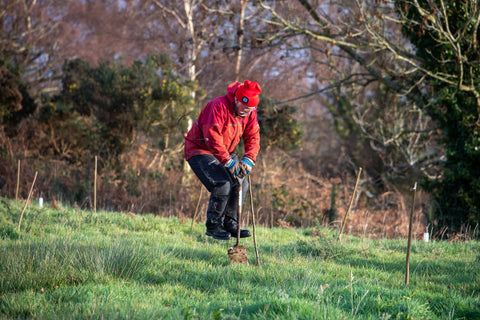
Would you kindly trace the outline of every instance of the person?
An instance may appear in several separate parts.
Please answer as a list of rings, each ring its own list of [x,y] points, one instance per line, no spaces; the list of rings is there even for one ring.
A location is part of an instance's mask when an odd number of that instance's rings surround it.
[[[206,235],[221,240],[228,240],[238,235],[238,207],[240,182],[242,186],[242,195],[244,199],[248,188],[248,182],[245,178],[251,171],[255,164],[260,147],[260,130],[257,118],[257,107],[262,87],[256,82],[247,80],[242,83],[237,81],[227,86],[227,94],[215,98],[206,104],[186,136],[184,150],[185,158],[194,173],[210,193],[210,197],[207,210]],[[234,151],[243,136],[245,151],[241,161]],[[252,233],[247,229],[243,229],[239,231],[241,238],[249,237]]]

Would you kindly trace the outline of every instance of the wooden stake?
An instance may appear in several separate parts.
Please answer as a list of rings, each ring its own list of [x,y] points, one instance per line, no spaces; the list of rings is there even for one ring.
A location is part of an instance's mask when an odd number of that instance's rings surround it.
[[[351,197],[350,203],[347,211],[342,222],[341,229],[337,238],[337,241],[339,241],[345,226],[347,218],[351,209],[353,202],[354,198],[358,185],[362,170],[362,168],[360,167],[353,193]]]
[[[95,156],[95,164],[94,181],[94,213],[96,213],[96,204],[97,186],[97,156]]]
[[[38,172],[35,172],[35,174],[34,179],[29,192],[27,200],[21,214],[19,221],[18,228],[18,232],[20,232],[21,220],[22,222],[23,215],[29,202],[31,195],[33,191],[34,186],[37,176]]]
[[[18,200],[19,189],[20,177],[20,166],[21,168],[20,164],[21,160],[19,158],[18,162],[17,177],[16,195],[15,199],[16,199],[17,202]]]
[[[256,236],[256,230],[255,217],[255,213],[253,204],[252,187],[250,176],[249,174],[248,178],[249,186],[249,191],[251,203],[252,220],[253,224],[253,235],[254,245],[256,257],[257,264],[259,267],[260,263],[259,256],[257,247]]]
[[[409,223],[408,238],[407,250],[406,259],[406,264],[405,281],[405,285],[407,286],[409,282],[409,264],[411,247],[412,227],[413,221],[413,217],[416,193],[417,185],[416,181],[413,190],[413,197]]]

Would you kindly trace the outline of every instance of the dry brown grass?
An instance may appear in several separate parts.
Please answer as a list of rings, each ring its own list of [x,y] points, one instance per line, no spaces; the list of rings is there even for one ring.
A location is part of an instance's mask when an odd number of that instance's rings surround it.
[[[304,169],[299,161],[282,152],[267,149],[262,151],[258,162],[251,175],[253,196],[257,224],[268,227],[313,227],[319,224],[338,229],[350,201],[356,178],[345,173],[342,178],[331,178],[311,175]],[[125,212],[134,215],[149,213],[165,216],[177,216],[185,223],[193,218],[200,192],[201,185],[191,172],[186,173],[182,170],[183,158],[177,154],[177,165],[166,170],[165,157],[149,152],[145,152],[145,148],[137,147],[121,159],[124,170],[119,173],[109,167],[109,159],[99,159],[99,169],[97,181],[97,209]],[[1,196],[15,198],[17,171],[17,159],[21,159],[21,173],[20,198],[25,199],[35,171],[39,171],[38,179],[33,195],[34,200],[42,196],[45,200],[57,206],[63,203],[73,204],[83,209],[93,208],[93,156],[75,163],[63,159],[29,156],[28,152],[19,153],[18,145],[10,143],[5,145],[6,151],[0,160],[0,176],[4,178],[6,183],[0,192]],[[347,220],[344,233],[376,238],[383,237],[406,237],[411,203],[409,197],[395,192],[388,192],[371,199],[366,196],[367,181],[362,180],[351,212]],[[415,209],[414,236],[421,239],[426,227],[426,219],[421,209],[423,203],[428,203],[428,196],[419,192]],[[209,195],[204,189],[201,197],[196,221],[205,221]],[[337,185],[336,210],[333,221],[329,219],[333,185]],[[251,205],[248,197],[244,206],[243,225],[251,225]]]

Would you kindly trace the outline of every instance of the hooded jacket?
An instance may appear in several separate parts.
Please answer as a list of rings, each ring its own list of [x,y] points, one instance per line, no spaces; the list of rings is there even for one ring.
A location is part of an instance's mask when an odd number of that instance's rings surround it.
[[[185,159],[188,160],[195,155],[209,154],[213,155],[224,165],[231,159],[231,155],[243,135],[245,147],[245,152],[244,156],[249,158],[256,162],[256,158],[260,148],[260,130],[257,118],[257,111],[253,110],[245,118],[235,116],[234,94],[241,82],[234,82],[229,85],[227,89],[227,94],[216,98],[210,101],[203,109],[200,113],[196,122],[189,131],[185,138],[185,145],[184,149]]]

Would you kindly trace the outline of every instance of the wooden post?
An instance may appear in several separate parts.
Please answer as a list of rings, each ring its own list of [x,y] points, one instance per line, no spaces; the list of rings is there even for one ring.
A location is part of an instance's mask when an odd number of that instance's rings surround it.
[[[342,222],[342,224],[341,229],[338,236],[337,241],[339,241],[345,226],[347,218],[351,209],[353,202],[354,198],[358,185],[362,170],[362,168],[360,167],[353,193],[351,197],[350,203],[347,211]]]
[[[21,220],[22,222],[23,215],[28,204],[32,193],[37,176],[38,172],[35,172],[35,174],[34,179],[29,192],[27,200],[21,214],[19,221],[18,228],[18,232],[20,232]]]
[[[17,180],[16,193],[16,197],[15,198],[17,202],[18,200],[19,189],[20,177],[20,168],[21,168],[20,164],[21,160],[19,158],[18,162],[17,175]]]
[[[405,283],[406,287],[408,285],[409,281],[409,263],[410,259],[411,243],[412,232],[413,218],[414,208],[417,185],[416,181],[413,190],[413,195],[411,211],[409,219],[408,240],[407,248],[406,261]]]
[[[257,266],[260,266],[260,263],[258,251],[256,237],[256,229],[255,214],[253,202],[252,187],[250,175],[248,177],[249,187],[250,199],[251,203],[251,207],[253,226],[253,237],[255,252],[256,256]]]
[[[97,185],[97,156],[95,156],[95,164],[94,181],[94,213],[96,213],[96,201]]]

